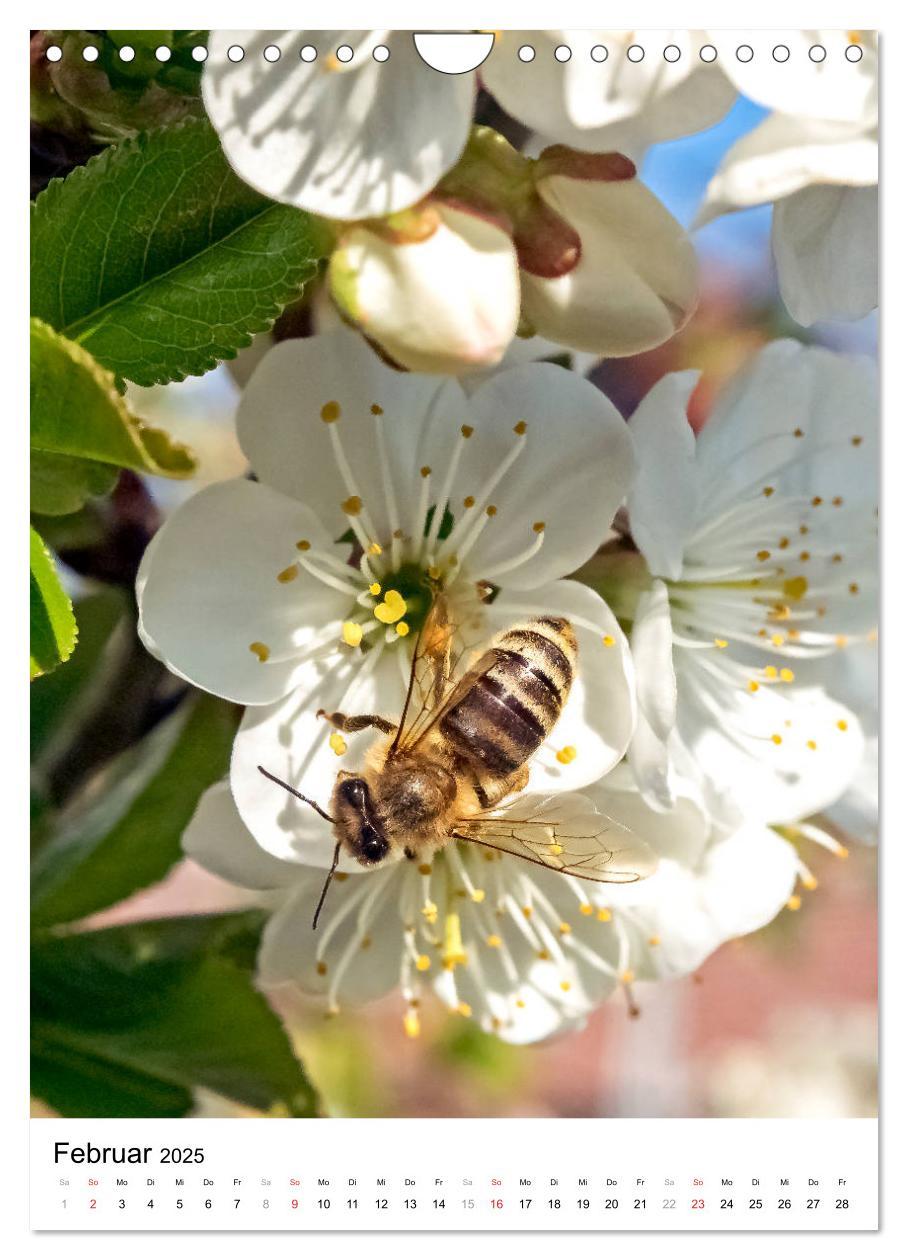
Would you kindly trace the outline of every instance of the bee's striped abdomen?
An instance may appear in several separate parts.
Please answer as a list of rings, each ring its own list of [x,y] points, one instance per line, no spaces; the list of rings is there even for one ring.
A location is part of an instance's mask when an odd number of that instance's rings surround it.
[[[440,729],[461,760],[470,765],[482,779],[512,776],[539,748],[559,717],[572,683],[577,656],[577,642],[569,621],[559,617],[541,617],[520,622],[495,638],[472,672],[474,680],[441,718]]]

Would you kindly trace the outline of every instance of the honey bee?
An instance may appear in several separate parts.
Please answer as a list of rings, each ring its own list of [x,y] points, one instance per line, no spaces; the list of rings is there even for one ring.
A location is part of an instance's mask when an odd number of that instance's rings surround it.
[[[317,714],[341,732],[352,733],[375,727],[385,737],[371,746],[362,772],[339,771],[328,811],[259,765],[259,772],[313,808],[333,826],[336,842],[332,863],[312,921],[315,928],[342,850],[368,868],[399,857],[425,862],[454,839],[479,844],[568,875],[600,882],[630,883],[650,874],[656,863],[646,844],[618,822],[591,811],[562,821],[495,816],[491,811],[527,786],[530,761],[553,729],[564,707],[577,669],[578,641],[568,618],[544,615],[520,621],[494,637],[460,679],[453,678],[453,629],[443,593],[436,591],[413,653],[404,708],[398,723],[378,715]]]

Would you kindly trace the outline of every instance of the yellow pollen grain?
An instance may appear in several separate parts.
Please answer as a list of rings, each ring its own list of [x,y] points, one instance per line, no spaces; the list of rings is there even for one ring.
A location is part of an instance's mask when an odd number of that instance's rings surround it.
[[[849,855],[849,850],[843,844],[838,844],[834,850],[834,855],[840,859],[846,859]]]
[[[572,932],[572,928],[570,924],[566,922],[561,922],[559,925],[559,930],[560,934],[564,935],[568,935]]]
[[[728,647],[728,641],[723,639],[716,638],[714,641],[714,646],[719,649],[724,649]]]
[[[324,403],[320,413],[322,421],[328,424],[336,422],[340,417],[341,413],[341,409],[338,402],[334,400]]]
[[[799,533],[803,536],[809,534],[809,527],[805,524],[801,524],[799,527]]]
[[[783,646],[785,642],[785,636],[779,634],[775,634],[771,637],[771,641],[774,646],[779,647]]]
[[[360,624],[350,621],[345,621],[342,627],[342,637],[344,642],[351,647],[356,647],[361,643],[363,636],[363,629]]]
[[[764,638],[768,635],[766,629],[761,627],[758,631],[758,637]]]
[[[348,872],[335,872],[332,879],[336,882],[341,883],[345,882],[349,877]]]
[[[383,550],[382,546],[377,541],[373,541],[369,546],[368,550],[371,555],[377,556],[382,554]]]
[[[345,514],[352,516],[358,516],[362,510],[362,501],[360,497],[356,495],[352,495],[341,503],[341,507]]]
[[[831,563],[842,563],[843,557],[841,553],[834,553],[831,559]]]
[[[769,559],[771,554],[769,550],[761,549],[756,554],[756,559],[759,561],[764,562]]]
[[[799,427],[793,431],[793,436],[797,438],[802,438],[804,435],[804,431]]]
[[[776,667],[772,665],[765,666],[764,672],[767,678],[772,679],[776,678],[778,675],[778,671]]]
[[[778,543],[778,547],[783,550],[788,548],[790,541],[788,537],[782,537]]]
[[[377,403],[373,403],[370,408],[371,414],[375,416],[379,416],[384,414],[384,409]]]
[[[311,543],[306,539],[302,539],[296,542],[296,547],[300,552],[305,552],[311,549]]]
[[[859,594],[859,587],[857,583],[850,583],[849,586],[849,592],[854,595]]]
[[[469,439],[472,435],[474,431],[473,426],[467,425],[465,424],[461,426],[461,431],[462,435],[465,439]]]
[[[783,668],[780,672],[780,677],[782,682],[789,683],[793,682],[795,676],[793,672],[790,668]]]
[[[533,524],[532,528],[534,533],[543,533],[546,527],[544,521],[538,521]]]
[[[751,680],[748,684],[748,690],[753,693],[757,692],[759,689],[759,684],[756,680]]]
[[[431,875],[432,868],[431,864],[427,863],[421,863],[418,867],[419,873],[425,876]]]
[[[563,846],[557,843],[553,843],[547,847],[549,852],[552,856],[559,856],[563,851]]]
[[[836,646],[840,648],[845,648],[848,644],[848,639],[846,635],[841,634],[836,636],[835,641]]]
[[[812,500],[812,506],[817,507],[823,504],[823,500],[822,496],[815,496]]]
[[[464,498],[463,503],[464,508],[468,509],[472,508],[475,504],[475,498],[471,495],[469,495]]]
[[[364,936],[361,941],[360,945],[362,950],[366,950],[370,948],[372,944],[372,939],[368,936]]]
[[[474,889],[471,895],[471,900],[475,903],[482,903],[485,899],[486,895],[484,889]]]
[[[626,970],[621,974],[620,980],[623,985],[627,985],[633,982],[634,978],[634,972],[631,970]]]
[[[456,1013],[468,1018],[472,1015],[472,1008],[466,1001],[460,1001],[455,1009]]]
[[[486,507],[486,513],[489,518],[494,517],[497,513],[498,510],[496,506],[491,504]]]
[[[567,980],[560,981],[560,987],[562,991],[566,992],[570,990],[571,986],[571,982]]]
[[[431,466],[425,465],[420,468],[420,474],[424,479],[429,477],[432,471]]]
[[[545,961],[549,961],[551,956],[549,952],[544,947],[537,952],[537,956],[540,960]]]
[[[592,915],[593,911],[593,906],[589,903],[581,903],[579,908],[582,915],[588,916]]]
[[[333,752],[338,756],[342,756],[347,750],[347,745],[340,732],[334,731],[329,738],[329,745]]]
[[[418,1038],[420,1034],[420,1021],[418,1012],[412,1009],[407,1011],[403,1018],[403,1023],[405,1034],[410,1038]]]
[[[773,495],[775,491],[774,487],[770,486],[763,487],[762,493],[765,497],[769,498]]]
[[[605,923],[610,921],[612,917],[611,911],[605,908],[600,908],[597,912],[596,917],[599,922]]]
[[[525,1000],[518,998],[515,1002],[516,1007],[520,1009],[525,1008]]]
[[[661,938],[657,935],[652,935],[648,940],[648,944],[652,947],[658,947],[661,943]]]
[[[810,551],[802,551],[799,555],[799,560],[802,562],[806,562],[810,560]]]
[[[798,894],[794,894],[787,900],[787,908],[791,911],[796,911],[800,909],[802,902],[801,898]]]
[[[527,430],[527,422],[524,420],[520,420],[514,427],[514,432],[519,436],[523,436]]]
[[[840,496],[835,496],[831,501],[833,506],[838,507],[842,506],[843,502],[843,498]]]
[[[863,439],[860,435],[856,435],[851,438],[851,444],[855,447],[859,447],[862,443]]]
[[[396,625],[396,632],[398,636],[403,637],[407,636],[409,634],[410,630],[408,623],[401,621]]]
[[[298,575],[298,567],[295,562],[277,574],[277,582],[284,584],[293,581]]]
[[[603,636],[602,641],[604,645],[609,648],[613,647],[615,644],[615,640],[613,636],[607,634]]]
[[[418,971],[424,972],[430,969],[431,965],[431,960],[429,956],[425,954],[422,954],[417,957],[415,964]]]
[[[370,585],[369,590],[369,594],[375,597],[381,594],[382,587],[379,583],[375,582]]]
[[[265,644],[259,641],[256,641],[249,644],[249,650],[258,658],[260,662],[264,663],[269,659],[270,653],[270,648]]]
[[[771,737],[771,741],[774,745],[779,746],[782,742],[782,738],[781,734],[775,733]]]
[[[798,576],[786,579],[783,583],[783,593],[791,600],[796,602],[803,598],[808,589],[808,581],[802,574]]]
[[[316,970],[318,975],[323,976],[327,973],[327,966],[323,961],[319,961],[316,966]]]
[[[836,724],[838,730],[842,732],[847,731],[848,727],[848,722],[844,719],[839,719]]]
[[[570,745],[566,745],[556,753],[556,760],[563,765],[567,765],[571,763],[576,759],[577,753],[576,747]]]
[[[812,751],[816,751],[817,747],[816,741],[812,739],[808,739],[806,743],[807,748]]]
[[[495,934],[490,934],[486,939],[486,944],[491,948],[500,948],[502,944],[502,938]]]
[[[531,919],[533,912],[532,907],[527,905],[521,908],[523,914],[526,919]]]

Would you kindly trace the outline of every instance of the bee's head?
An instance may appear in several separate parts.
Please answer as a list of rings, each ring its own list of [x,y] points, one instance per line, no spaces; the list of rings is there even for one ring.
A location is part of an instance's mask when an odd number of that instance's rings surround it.
[[[364,865],[371,866],[381,862],[388,854],[390,846],[375,812],[369,786],[364,777],[350,776],[338,779],[332,801],[332,810],[335,820],[335,835],[351,855]]]

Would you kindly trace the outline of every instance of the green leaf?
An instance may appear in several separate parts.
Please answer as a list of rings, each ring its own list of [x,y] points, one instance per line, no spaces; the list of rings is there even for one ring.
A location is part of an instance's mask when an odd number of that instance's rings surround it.
[[[31,497],[33,510],[54,515],[76,512],[89,497],[110,491],[121,467],[171,477],[189,477],[195,472],[195,461],[187,446],[172,441],[165,432],[147,425],[131,413],[118,390],[112,373],[102,367],[88,352],[35,317],[31,321]]]
[[[124,141],[104,151],[61,181],[53,181],[34,204],[32,231],[32,313],[80,344],[119,376],[145,386],[203,373],[251,342],[252,334],[269,328],[283,307],[296,298],[328,246],[324,227],[300,210],[273,203],[242,182],[228,166],[215,131],[205,119],[192,119]]]
[[[67,660],[75,647],[77,639],[77,627],[71,602],[61,585],[50,554],[34,527],[30,527],[30,679],[48,673]]]
[[[74,608],[79,628],[78,642],[66,669],[35,680],[30,690],[30,750],[33,764],[48,743],[59,731],[98,671],[101,656],[115,628],[125,613],[127,605],[125,594],[116,588],[110,587],[76,602]]]
[[[235,707],[198,692],[133,748],[125,752],[105,773],[105,781],[91,784],[90,804],[67,812],[54,839],[44,844],[32,863],[32,924],[36,927],[74,921],[125,898],[140,889],[160,880],[181,856],[181,837],[203,790],[226,772],[237,720]]]
[[[248,1106],[282,1115],[311,1116],[318,1113],[315,1095],[276,1015],[252,985],[248,973],[228,955],[234,938],[244,939],[260,926],[260,918],[242,914],[152,921],[39,941],[32,953],[34,1091],[59,1110],[87,1116],[165,1114],[185,1114],[189,1100],[183,1092],[201,1085]]]

